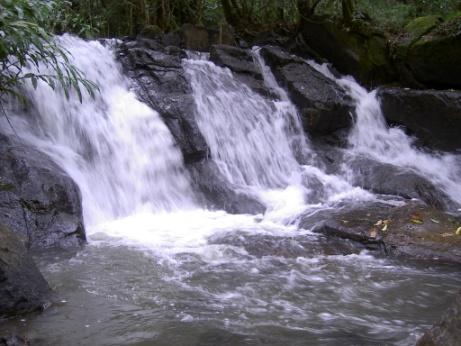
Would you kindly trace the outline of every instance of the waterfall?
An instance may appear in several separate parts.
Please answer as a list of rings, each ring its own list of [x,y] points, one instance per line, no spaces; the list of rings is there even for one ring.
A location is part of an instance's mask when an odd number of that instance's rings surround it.
[[[353,187],[343,177],[327,174],[312,160],[314,154],[304,133],[296,108],[289,99],[286,93],[277,83],[271,71],[255,48],[253,52],[255,61],[260,67],[266,87],[275,93],[278,99],[268,100],[237,80],[229,69],[217,66],[204,56],[195,57],[184,60],[184,67],[189,77],[198,109],[197,116],[198,125],[210,148],[213,158],[229,181],[242,187],[258,192],[271,211],[282,219],[297,216],[307,207],[344,199],[365,200],[373,199],[373,195],[357,187]]]
[[[169,131],[160,118],[159,114],[137,99],[127,80],[123,75],[112,50],[96,41],[87,42],[75,37],[65,35],[58,38],[60,45],[71,54],[71,63],[81,70],[88,79],[96,82],[100,91],[93,100],[89,95],[85,95],[82,104],[74,94],[68,100],[61,90],[54,91],[42,81],[35,90],[31,85],[25,89],[33,107],[28,116],[16,116],[11,118],[16,132],[28,142],[49,154],[76,182],[82,191],[84,218],[87,226],[126,216],[140,210],[165,211],[193,207],[194,200],[188,177],[183,165],[181,153],[177,148]]]
[[[356,102],[356,120],[348,139],[351,147],[351,153],[366,155],[378,161],[395,165],[413,170],[438,186],[445,191],[452,200],[461,205],[461,156],[452,154],[427,152],[419,149],[413,144],[413,138],[409,137],[400,127],[388,127],[382,113],[380,104],[376,91],[368,92],[351,78],[345,77],[338,80],[338,84],[342,86]]]
[[[285,186],[300,173],[300,169],[292,149],[287,133],[289,125],[286,115],[286,109],[267,100],[234,78],[232,72],[228,69],[219,67],[209,61],[202,59],[186,59],[184,63],[184,67],[190,79],[194,94],[195,101],[198,109],[197,116],[198,125],[210,148],[212,156],[229,181],[235,184],[263,188],[272,188]]]

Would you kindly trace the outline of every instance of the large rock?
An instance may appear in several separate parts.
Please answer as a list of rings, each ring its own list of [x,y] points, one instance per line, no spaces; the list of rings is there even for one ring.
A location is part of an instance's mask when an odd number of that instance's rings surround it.
[[[320,56],[332,63],[342,74],[347,74],[352,75],[357,79],[364,84],[372,86],[388,82],[394,81],[397,76],[388,53],[388,40],[383,33],[373,28],[368,22],[361,20],[354,20],[351,24],[345,25],[339,21],[335,21],[330,18],[313,16],[308,18],[302,17],[301,33],[304,40],[311,50],[315,52],[317,56]]]
[[[134,41],[124,42],[119,46],[119,58],[128,74],[137,84],[136,91],[141,100],[159,112],[171,132],[182,152],[186,162],[194,162],[202,160],[208,156],[208,148],[206,142],[199,129],[195,119],[195,105],[192,95],[192,91],[181,64],[181,59],[186,57],[184,52],[176,47],[164,47],[161,42],[149,39],[139,39]]]
[[[350,127],[352,120],[352,113],[354,109],[352,101],[340,87],[336,83],[319,72],[301,59],[290,55],[280,48],[276,47],[266,46],[261,49],[261,53],[268,65],[272,68],[274,75],[280,84],[287,89],[290,97],[299,110],[305,130],[312,135],[321,135],[330,134],[336,131]]]
[[[19,236],[3,226],[0,225],[0,317],[13,315],[32,311],[42,309],[47,302],[47,296],[49,292],[49,288],[47,283],[38,270],[35,264],[26,249]]]
[[[300,223],[300,227],[312,230],[327,236],[338,237],[359,242],[366,245],[371,249],[379,249],[383,254],[448,263],[461,264],[461,236],[456,234],[456,230],[461,224],[461,218],[448,214],[436,209],[415,202],[411,202],[401,206],[395,206],[391,204],[377,203],[370,203],[359,205],[352,205],[333,211],[329,211],[312,216],[305,217]]]
[[[250,50],[227,45],[213,45],[210,50],[210,60],[214,62],[216,65],[229,68],[233,72],[235,77],[255,91],[264,96],[270,96],[271,94],[264,84],[262,72],[255,62],[252,54]]]
[[[454,302],[450,308],[446,312],[439,322],[435,323],[423,336],[416,344],[416,346],[457,346],[461,345],[461,291],[455,298]]]
[[[455,150],[461,148],[461,92],[451,91],[421,90],[414,90],[398,88],[381,88],[378,93],[381,103],[384,116],[390,124],[395,124],[404,126],[410,133],[414,135],[420,140],[422,144],[435,149],[446,150]]]
[[[360,156],[352,159],[348,161],[348,167],[353,173],[353,184],[378,194],[400,196],[406,199],[418,199],[430,206],[439,209],[451,209],[455,208],[449,197],[428,180],[418,174],[414,171],[389,164],[378,162],[366,157]]]
[[[212,209],[222,209],[234,214],[241,214],[245,213],[254,214],[264,213],[266,207],[254,197],[238,191],[238,188],[229,183],[221,173],[216,165],[213,161],[209,160],[192,164],[188,167],[193,181],[195,185],[204,196],[205,204]]]
[[[433,16],[417,18],[405,27],[405,34],[400,37],[393,45],[391,54],[395,65],[399,69],[400,75],[406,78],[402,82],[414,81],[420,85],[437,88],[461,88],[461,67],[459,63],[459,58],[461,55],[461,31],[459,30],[461,23],[461,17],[455,18],[445,23],[441,23],[441,18]]]
[[[81,197],[79,189],[70,177],[64,172],[45,154],[24,144],[17,143],[0,134],[0,223],[8,226],[26,239],[26,247],[33,248],[62,247],[67,248],[81,245],[85,240],[85,233],[82,216]]]

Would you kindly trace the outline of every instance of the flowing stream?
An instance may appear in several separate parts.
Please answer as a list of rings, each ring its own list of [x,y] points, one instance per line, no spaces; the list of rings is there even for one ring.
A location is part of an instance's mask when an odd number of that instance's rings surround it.
[[[318,164],[308,139],[304,137],[296,110],[255,49],[255,58],[261,66],[267,86],[279,96],[278,100],[268,101],[237,81],[229,70],[216,66],[205,58],[184,59],[183,64],[191,83],[197,107],[197,121],[220,171],[236,186],[258,196],[269,207],[265,215],[231,215],[221,211],[206,210],[197,203],[186,167],[170,133],[158,113],[139,101],[122,73],[111,46],[63,35],[59,42],[73,54],[73,62],[102,90],[94,100],[87,96],[82,104],[43,84],[27,89],[33,105],[33,116],[16,109],[10,121],[20,137],[49,154],[77,183],[82,191],[84,215],[89,244],[75,255],[50,252],[36,256],[39,266],[54,290],[54,304],[42,314],[11,322],[7,327],[30,339],[36,345],[371,345],[381,344],[411,345],[446,307],[461,284],[461,278],[456,268],[431,266],[376,258],[366,252],[351,248],[340,256],[335,247],[348,247],[297,227],[301,213],[336,207],[338,202],[372,201],[380,198],[349,183],[346,177],[326,174]],[[385,138],[396,135],[408,144],[403,150],[414,153],[411,142],[403,133],[385,126],[375,97],[350,80],[341,80],[357,101],[358,120],[350,138],[353,151],[363,151],[399,165],[409,165],[410,157],[404,162],[395,155],[383,156]],[[450,156],[437,156],[415,152],[419,159],[425,155],[428,175],[451,191],[454,201],[461,199],[460,185],[451,175],[456,171],[443,172],[430,166],[435,162],[446,167],[456,167]],[[364,136],[370,128],[378,128],[376,136]],[[387,146],[401,147],[401,142],[389,139]],[[3,123],[3,131],[11,130]]]

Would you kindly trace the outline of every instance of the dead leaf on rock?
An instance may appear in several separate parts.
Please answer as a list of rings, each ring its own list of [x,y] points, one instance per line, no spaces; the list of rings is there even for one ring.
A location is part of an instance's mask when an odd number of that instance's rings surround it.
[[[450,237],[454,236],[454,234],[445,232],[446,233],[442,233],[441,236],[444,237]]]
[[[369,234],[370,238],[376,238],[378,234],[378,230],[377,229],[373,227],[373,228],[370,229]]]
[[[461,227],[458,227],[456,231],[455,232],[456,235],[461,235]]]

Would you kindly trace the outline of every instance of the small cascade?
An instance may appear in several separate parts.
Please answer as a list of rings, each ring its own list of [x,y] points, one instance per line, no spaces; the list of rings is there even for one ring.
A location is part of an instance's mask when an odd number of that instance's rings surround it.
[[[238,185],[259,188],[278,188],[286,186],[295,175],[299,174],[300,170],[287,135],[288,124],[285,107],[278,107],[235,79],[228,69],[219,67],[207,60],[194,58],[185,60],[184,67],[190,79],[194,94],[197,107],[197,122],[210,148],[212,156],[229,181]]]
[[[351,78],[345,77],[338,80],[338,84],[342,86],[356,102],[356,121],[348,139],[351,146],[351,154],[360,154],[369,156],[378,161],[395,165],[413,170],[437,185],[446,192],[449,197],[457,203],[461,205],[461,156],[457,155],[423,151],[415,147],[413,143],[413,138],[409,137],[403,130],[397,127],[389,127],[384,118],[376,91],[368,92]]]
[[[13,125],[19,135],[51,156],[77,183],[82,191],[85,222],[90,226],[101,222],[123,217],[140,210],[167,211],[194,206],[193,196],[179,150],[175,147],[173,138],[157,113],[138,100],[124,77],[111,49],[95,41],[88,42],[68,35],[59,38],[59,42],[71,55],[71,62],[83,72],[87,79],[96,82],[100,91],[93,100],[89,95],[85,95],[81,104],[76,96],[67,99],[62,91],[54,91],[46,84],[40,82],[36,90],[30,85],[26,90],[31,101],[33,110],[29,115],[12,117]]]

